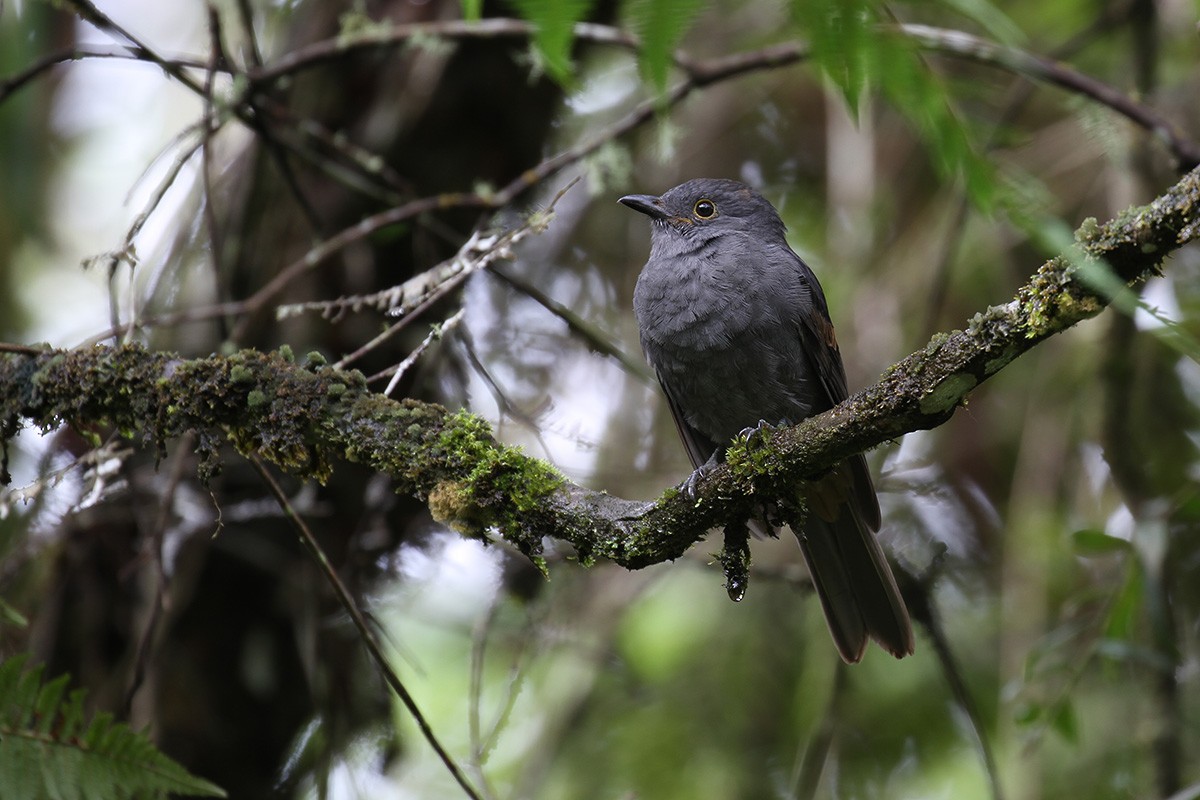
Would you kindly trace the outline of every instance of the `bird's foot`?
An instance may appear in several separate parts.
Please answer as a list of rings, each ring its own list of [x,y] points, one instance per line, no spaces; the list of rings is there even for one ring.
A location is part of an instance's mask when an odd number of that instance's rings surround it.
[[[744,439],[747,447],[752,447],[756,445],[768,434],[772,431],[787,424],[786,421],[782,420],[775,424],[768,423],[765,419],[760,419],[756,425],[743,428],[738,435],[738,439]]]
[[[707,461],[695,469],[692,474],[688,477],[683,485],[683,490],[690,500],[695,500],[697,496],[697,492],[699,484],[720,462],[719,451],[714,453]]]

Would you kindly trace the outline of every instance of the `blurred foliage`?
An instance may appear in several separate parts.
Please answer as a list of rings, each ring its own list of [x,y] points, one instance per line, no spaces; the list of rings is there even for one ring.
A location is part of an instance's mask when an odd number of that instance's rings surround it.
[[[524,18],[533,23],[535,30],[533,41],[542,58],[542,66],[550,76],[561,83],[566,83],[573,73],[570,61],[570,52],[573,41],[575,24],[586,18],[590,8],[593,4],[592,0],[511,0]]]
[[[664,91],[667,85],[675,49],[706,3],[701,0],[631,0],[625,4],[625,14],[628,18],[628,26],[640,36],[639,67],[644,79],[659,92]]]
[[[1192,142],[1200,137],[1196,5],[1178,0],[1105,2],[638,0],[624,2],[325,0],[179,5],[112,0],[102,10],[164,58],[187,52],[201,78],[217,35],[228,67],[247,72],[364,31],[376,42],[312,60],[269,82],[214,75],[215,106],[139,58],[84,57],[56,66],[0,100],[0,324],[7,339],[71,346],[104,332],[108,315],[145,322],[132,336],[191,356],[242,346],[324,352],[334,362],[390,328],[390,336],[350,364],[373,376],[429,343],[394,392],[490,415],[500,436],[554,462],[570,479],[626,497],[650,498],[687,476],[687,462],[657,388],[604,352],[638,353],[630,296],[647,248],[646,222],[612,202],[626,192],[660,192],[692,176],[729,176],[757,185],[782,211],[794,245],[822,278],[853,387],[1012,292],[1087,215],[1107,219],[1173,183],[1177,160],[1160,137],[1079,93],[918,42],[898,26],[915,23],[984,38],[1065,64],[1156,110]],[[1200,496],[1196,491],[1200,393],[1200,253],[1181,250],[1162,276],[1097,320],[1045,343],[989,381],[948,424],[869,454],[881,491],[887,544],[927,598],[939,628],[920,632],[917,654],[897,662],[876,649],[852,669],[839,665],[791,541],[754,541],[750,591],[739,605],[725,599],[714,537],[677,563],[631,573],[549,552],[549,581],[514,554],[442,531],[422,505],[351,465],[339,465],[327,486],[288,487],[334,565],[385,634],[397,669],[439,737],[483,798],[1110,797],[1194,796],[1198,788]],[[359,639],[257,477],[231,454],[210,490],[195,481],[197,441],[157,454],[130,453],[99,431],[22,432],[9,449],[18,489],[0,497],[0,656],[22,653],[87,687],[90,707],[151,731],[164,753],[238,797],[457,797],[463,794],[363,656]],[[353,299],[396,286],[454,255],[472,232],[514,225],[580,173],[545,234],[521,244],[512,262],[430,302],[406,328]],[[126,41],[77,21],[82,0],[2,5],[0,83],[58,49]],[[377,228],[287,279],[263,307],[235,307],[335,235],[424,198],[438,198],[420,213]],[[671,93],[720,59],[802,42],[807,56]],[[466,37],[436,27],[460,16],[494,21],[515,13],[537,34]],[[122,250],[131,226],[149,211],[112,275],[78,270],[83,258]],[[621,24],[641,48],[593,41],[578,23]],[[275,317],[278,304],[340,299],[339,312]],[[552,156],[566,167],[524,186],[520,180]],[[439,338],[428,334],[464,306],[463,322]],[[512,203],[494,209],[486,201],[516,180]]]

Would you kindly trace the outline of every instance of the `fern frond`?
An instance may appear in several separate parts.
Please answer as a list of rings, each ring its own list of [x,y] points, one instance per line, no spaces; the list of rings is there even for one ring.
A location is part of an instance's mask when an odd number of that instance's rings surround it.
[[[0,787],[4,787],[4,796],[32,800],[104,800],[120,798],[164,798],[170,793],[189,796],[224,797],[224,790],[189,773],[184,767],[161,753],[145,735],[114,721],[110,714],[100,713],[87,722],[83,705],[84,691],[78,688],[67,694],[69,679],[64,675],[43,684],[41,666],[26,670],[27,655],[19,655],[0,662]]]

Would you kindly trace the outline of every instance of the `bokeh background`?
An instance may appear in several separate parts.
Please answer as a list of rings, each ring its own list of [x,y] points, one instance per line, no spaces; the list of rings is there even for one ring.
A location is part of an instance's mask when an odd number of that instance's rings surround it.
[[[398,362],[462,308],[461,322],[426,350],[395,393],[469,408],[574,481],[624,497],[651,499],[689,473],[664,401],[641,365],[630,298],[650,240],[646,220],[614,202],[626,192],[658,193],[693,176],[734,177],[758,187],[783,213],[793,247],[815,267],[828,297],[853,390],[869,384],[890,364],[1011,294],[1086,216],[1106,219],[1173,184],[1181,164],[1160,139],[1080,94],[944,52],[881,45],[899,22],[937,25],[1056,59],[1159,111],[1188,140],[1200,139],[1198,6],[1182,0],[1030,2],[785,2],[472,3],[390,0],[201,3],[112,0],[96,7],[167,59],[187,58],[202,89],[216,29],[229,63],[245,71],[316,42],[402,24],[482,16],[532,19],[551,29],[556,7],[587,21],[655,34],[671,19],[688,60],[667,70],[667,87],[686,79],[686,65],[787,42],[812,41],[813,58],[701,86],[618,137],[613,127],[657,95],[653,60],[626,47],[578,41],[558,66],[524,36],[473,39],[426,35],[329,59],[259,89],[254,126],[230,112],[245,84],[218,73],[211,100],[149,62],[124,57],[114,30],[84,21],[86,3],[7,2],[0,9],[0,81],[67,47],[92,53],[0,93],[0,340],[71,347],[105,339],[115,321],[143,320],[130,338],[192,357],[235,347],[289,347],[342,359],[392,323],[375,308],[276,317],[277,305],[369,295],[450,258],[473,231],[510,228],[555,201],[551,225],[352,364],[370,376]],[[486,798],[1200,797],[1197,631],[1200,498],[1196,492],[1200,251],[1188,248],[1143,290],[1141,310],[1106,314],[1038,347],[980,388],[949,423],[870,452],[884,510],[886,546],[923,584],[940,627],[919,632],[917,654],[899,662],[876,649],[850,669],[839,664],[791,540],[754,542],[751,590],[741,604],[727,600],[712,538],[677,562],[631,573],[604,563],[583,569],[565,547],[551,547],[548,580],[507,546],[466,540],[432,522],[425,507],[354,465],[340,465],[327,486],[288,486],[338,569],[382,630],[398,670],[441,739]],[[367,661],[355,632],[259,480],[231,451],[211,491],[199,485],[188,441],[161,460],[117,446],[89,465],[81,435],[24,431],[9,448],[15,483],[0,496],[0,655],[26,652],[89,691],[89,703],[148,729],[165,752],[238,797],[456,797],[460,791]],[[348,245],[253,313],[210,314],[214,304],[245,299],[315,245],[373,213],[444,192],[494,193],[549,157],[600,138],[604,144],[520,192],[503,209],[437,209]]]

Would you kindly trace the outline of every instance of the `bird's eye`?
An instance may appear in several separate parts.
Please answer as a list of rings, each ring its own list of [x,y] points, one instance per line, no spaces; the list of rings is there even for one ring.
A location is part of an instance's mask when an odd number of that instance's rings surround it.
[[[708,199],[702,199],[697,201],[693,209],[695,216],[701,219],[710,219],[716,216],[717,209],[714,203]]]

